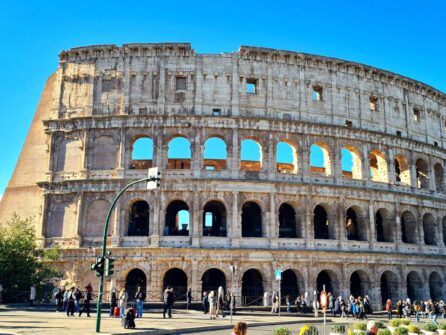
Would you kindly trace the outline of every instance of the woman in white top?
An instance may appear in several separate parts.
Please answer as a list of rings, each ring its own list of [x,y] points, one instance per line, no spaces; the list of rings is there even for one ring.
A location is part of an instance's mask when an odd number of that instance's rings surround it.
[[[210,309],[210,319],[216,319],[217,309],[217,298],[214,291],[211,291],[208,296]]]
[[[120,293],[119,296],[120,318],[121,317],[125,316],[125,312],[127,308],[128,294],[125,288],[123,288]]]

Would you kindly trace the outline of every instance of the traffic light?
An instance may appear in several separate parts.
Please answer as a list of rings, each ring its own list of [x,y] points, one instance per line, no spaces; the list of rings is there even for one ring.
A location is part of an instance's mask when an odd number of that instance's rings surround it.
[[[108,277],[113,275],[114,271],[114,265],[115,259],[111,258],[108,258],[111,256],[109,256],[105,258],[105,277]]]
[[[99,257],[96,259],[96,263],[91,265],[91,270],[97,271],[96,272],[96,276],[99,277],[103,276],[104,272],[104,261],[105,259],[101,257]]]

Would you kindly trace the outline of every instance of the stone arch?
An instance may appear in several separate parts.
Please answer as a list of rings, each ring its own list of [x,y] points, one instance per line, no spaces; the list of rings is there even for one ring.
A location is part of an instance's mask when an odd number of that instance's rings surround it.
[[[301,237],[301,232],[300,225],[296,216],[296,212],[292,206],[285,202],[280,205],[279,210],[279,238],[296,238]]]
[[[388,169],[387,165],[386,156],[382,151],[376,150],[372,150],[369,157],[370,165],[370,169],[371,177],[372,181],[383,182],[388,182]]]
[[[225,273],[219,269],[215,268],[211,268],[211,269],[206,270],[203,274],[201,278],[202,284],[202,292],[208,292],[208,293],[213,290],[216,294],[217,292],[219,287],[222,286],[225,291],[227,290],[227,285]]]
[[[227,168],[227,146],[225,142],[221,137],[218,136],[208,137],[204,144],[204,150],[203,154],[204,162],[204,170],[223,170]]]
[[[153,157],[154,143],[153,139],[147,136],[141,135],[136,137],[133,141],[131,148],[132,148],[131,155],[131,168],[136,169],[150,169],[153,165]]]
[[[207,202],[203,208],[203,236],[217,236],[226,237],[227,231],[227,214],[226,207],[223,202],[216,200],[212,200]]]
[[[57,148],[56,165],[55,172],[74,172],[79,171],[81,167],[82,157],[82,143],[80,139],[76,138],[69,138],[71,139],[66,139],[59,143]]]
[[[319,204],[314,207],[313,214],[314,238],[317,239],[335,239],[335,228],[333,224],[329,220],[329,216],[327,210],[328,206],[324,204]]]
[[[415,271],[412,271],[408,273],[406,281],[407,289],[407,296],[411,299],[412,303],[414,301],[419,301],[423,299],[423,286],[421,278],[419,274]]]
[[[378,242],[394,242],[394,227],[391,212],[384,208],[381,208],[376,211],[375,216],[375,224],[376,238]]]
[[[434,271],[430,274],[429,279],[429,288],[430,298],[435,301],[443,300],[444,298],[444,286],[443,281],[441,277],[438,272]]]
[[[423,216],[423,223],[424,241],[426,245],[438,245],[437,230],[436,220],[435,219],[432,214],[426,212]]]
[[[259,270],[251,268],[247,270],[243,273],[242,280],[242,295],[247,305],[251,304],[255,304],[257,305],[261,303],[261,296],[262,298],[264,293],[263,278],[262,274]]]
[[[364,241],[367,240],[367,229],[364,223],[364,218],[362,214],[361,208],[358,206],[352,206],[347,209],[345,216],[345,226],[348,240]]]
[[[342,174],[344,178],[357,179],[362,179],[362,167],[361,156],[360,152],[355,146],[345,145],[341,150],[341,164]]]
[[[185,201],[179,200],[175,200],[170,202],[166,209],[165,219],[164,236],[188,236],[190,227],[190,220],[189,207]]]
[[[115,141],[112,136],[102,135],[103,136],[96,137],[93,141],[92,148],[93,146],[92,155],[92,170],[111,170],[115,169],[117,160],[117,155],[118,149]]]
[[[331,162],[331,155],[329,147],[326,143],[320,142],[316,142],[310,146],[309,158],[310,166],[310,172],[321,173],[329,177],[332,173]]]
[[[146,275],[143,270],[142,270],[138,268],[134,268],[128,272],[125,281],[125,287],[127,291],[129,298],[130,301],[134,301],[134,298],[137,291],[138,286],[140,286],[143,292],[147,292],[147,279]]]
[[[282,278],[280,282],[281,286],[281,296],[284,297],[289,294],[290,298],[291,303],[300,295],[305,291],[305,283],[304,279],[302,275],[299,271],[292,269],[288,269],[282,272]]]
[[[105,222],[108,212],[110,208],[110,204],[107,200],[101,199],[91,201],[88,205],[86,219],[83,236],[88,237],[102,237],[104,232]],[[111,236],[112,232],[112,219],[110,221],[107,233],[108,236]]]
[[[402,241],[403,243],[407,243],[416,244],[418,240],[417,235],[417,229],[415,216],[411,212],[407,210],[402,213],[401,218],[401,231]]]
[[[445,191],[444,190],[444,170],[441,164],[440,163],[436,163],[434,166],[435,183],[436,191],[441,192]]]
[[[163,280],[163,292],[168,286],[174,289],[175,300],[182,301],[186,300],[186,296],[188,285],[188,278],[186,272],[179,268],[171,268],[164,273]]]
[[[276,143],[276,162],[277,172],[282,173],[289,173],[296,174],[298,169],[297,156],[297,146],[291,141],[287,140],[283,140]]]
[[[192,156],[191,145],[190,141],[184,136],[173,136],[168,143],[168,162],[167,169],[191,169],[191,160]]]
[[[429,178],[430,180],[428,165],[425,160],[424,160],[420,158],[416,160],[416,170],[417,186],[418,188],[427,189],[429,188]]]
[[[369,276],[365,271],[361,270],[355,270],[350,276],[350,294],[354,296],[356,298],[359,296],[364,297],[370,291],[371,287],[371,281]]]
[[[410,186],[411,183],[410,178],[410,168],[407,162],[407,160],[404,156],[399,154],[395,156],[394,162],[395,170],[395,177],[396,181],[402,183],[402,184]]]
[[[325,269],[320,271],[316,277],[316,282],[317,296],[319,296],[319,294],[323,289],[324,284],[325,285],[325,289],[326,293],[331,292],[333,296],[336,296],[340,293],[339,288],[339,282],[337,274],[333,270]]]
[[[388,299],[395,300],[398,296],[398,286],[399,280],[397,275],[393,272],[389,270],[385,270],[381,275],[380,277],[380,281],[381,301],[383,307]]]
[[[242,219],[241,220],[242,233],[242,237],[262,237],[262,210],[260,206],[256,202],[252,201],[248,201],[243,204],[241,214]]]
[[[248,171],[260,171],[262,168],[263,155],[262,154],[262,146],[259,141],[253,138],[245,138],[241,140],[240,165],[240,169]]]
[[[144,200],[133,200],[129,206],[129,212],[128,227],[127,236],[149,236],[150,212],[150,208],[148,203]]]
[[[74,229],[76,227],[75,223],[77,218],[76,214],[77,206],[73,199],[67,199],[67,200],[55,203],[50,207],[49,218],[48,222],[46,226],[46,237],[71,237],[75,234]]]

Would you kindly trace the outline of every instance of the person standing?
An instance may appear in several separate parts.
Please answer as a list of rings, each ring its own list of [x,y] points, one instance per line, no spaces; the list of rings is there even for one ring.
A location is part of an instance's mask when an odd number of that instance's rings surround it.
[[[217,309],[217,316],[221,311],[221,314],[223,318],[225,317],[224,312],[225,305],[224,296],[224,290],[222,286],[221,285],[218,289],[218,299],[217,304],[218,302]]]
[[[120,293],[119,296],[119,300],[120,316],[121,318],[124,317],[126,312],[128,299],[128,294],[125,288],[123,288]]]
[[[30,289],[30,306],[32,307],[34,304],[36,297],[36,289],[35,285],[32,285]]]
[[[75,304],[75,295],[74,291],[75,287],[73,286],[72,286],[67,295],[67,310],[66,312],[67,316],[74,316]]]
[[[63,311],[66,312],[67,308],[67,300],[68,302],[67,296],[68,298],[68,293],[69,291],[64,288],[63,291]]]
[[[163,299],[163,305],[164,303],[163,310],[163,318],[165,318],[167,313],[169,318],[172,318],[172,306],[174,302],[174,298],[172,290],[168,285],[164,292]]]
[[[74,293],[75,303],[75,312],[78,313],[80,312],[80,304],[83,297],[83,295],[79,288],[76,288]]]
[[[204,292],[203,295],[202,303],[203,307],[203,311],[205,315],[206,314],[209,312],[209,301],[207,292]]]
[[[192,292],[190,287],[187,292],[187,297],[186,295],[187,300],[187,304],[186,306],[187,310],[189,310],[191,306],[192,300]]]
[[[58,312],[62,309],[63,299],[63,295],[64,293],[61,287],[58,291],[55,295],[56,305],[56,312]]]
[[[79,317],[81,316],[83,312],[85,312],[87,313],[87,317],[90,317],[90,303],[92,299],[92,287],[90,283],[85,287],[84,299],[83,302],[82,309],[79,313]]]
[[[388,315],[388,320],[391,320],[392,318],[392,303],[391,299],[387,299],[385,307],[385,309]]]
[[[135,296],[137,312],[136,318],[142,318],[143,309],[144,301],[146,297],[145,291],[144,293],[141,288],[142,287],[138,287]]]
[[[291,313],[291,307],[290,296],[287,294],[285,298],[286,303],[287,307],[287,313]]]
[[[110,295],[110,310],[109,317],[113,317],[114,315],[114,311],[117,306],[117,301],[116,290],[113,288]]]
[[[217,298],[214,291],[211,291],[208,296],[210,308],[210,319],[216,319],[217,309]]]

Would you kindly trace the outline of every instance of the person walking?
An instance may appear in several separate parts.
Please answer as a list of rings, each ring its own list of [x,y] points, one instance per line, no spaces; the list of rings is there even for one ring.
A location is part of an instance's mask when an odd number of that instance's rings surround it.
[[[341,314],[341,297],[340,297],[334,301],[334,307],[332,313],[333,317],[336,317],[336,314]]]
[[[75,306],[75,288],[76,287],[72,286],[67,295],[67,310],[66,312],[67,316],[74,316]]]
[[[146,296],[145,292],[143,292],[141,287],[139,286],[135,295],[136,305],[137,312],[136,317],[136,318],[140,318],[142,317],[144,301],[146,297]]]
[[[291,307],[290,296],[287,294],[285,298],[285,300],[287,307],[287,313],[291,313]]]
[[[313,301],[313,305],[314,317],[316,318],[318,317],[319,301],[318,303],[317,299],[316,297]]]
[[[237,322],[234,327],[232,332],[231,335],[247,335],[247,324],[244,322]]]
[[[224,319],[225,316],[224,313],[225,303],[224,294],[224,290],[222,286],[221,285],[218,289],[217,306],[217,315],[221,313],[221,315]]]
[[[186,295],[187,303],[186,308],[188,311],[191,307],[192,299],[192,291],[190,287],[187,292],[187,297]]]
[[[85,287],[85,292],[84,292],[82,308],[80,312],[79,313],[79,317],[81,316],[83,312],[86,312],[87,313],[87,317],[90,317],[90,303],[92,299],[92,287],[90,283]]]
[[[67,309],[68,293],[69,291],[64,288],[63,291],[63,310],[65,313]]]
[[[119,299],[120,317],[122,318],[124,317],[126,312],[128,299],[128,294],[125,288],[122,288],[122,289],[119,295]]]
[[[421,309],[421,306],[415,301],[414,300],[413,307],[415,315],[416,323],[420,322],[419,321],[419,317]]]
[[[207,314],[209,311],[209,303],[208,294],[209,293],[205,292],[203,294],[202,304],[203,306],[203,310],[204,314]]]
[[[173,292],[170,286],[167,286],[167,287],[164,292],[163,301],[164,304],[163,309],[163,318],[165,318],[167,313],[169,318],[172,318],[172,306],[174,302],[174,299]]]
[[[55,295],[56,305],[56,312],[58,312],[62,309],[63,303],[63,295],[64,293],[61,287],[58,291]]]
[[[30,289],[30,306],[32,307],[34,304],[36,297],[36,289],[35,285],[32,285]]]
[[[109,317],[113,317],[114,315],[114,311],[115,309],[118,305],[117,301],[118,301],[116,294],[116,291],[114,287],[111,291],[110,298],[110,308]]]
[[[385,307],[385,309],[388,315],[388,320],[391,320],[392,318],[392,303],[391,299],[387,299]]]
[[[433,321],[438,327],[438,323],[439,324],[437,320],[439,315],[440,315],[440,308],[438,302],[434,302],[436,303],[433,303]]]
[[[76,288],[74,292],[74,296],[75,312],[78,313],[80,312],[80,303],[83,297],[83,295],[79,288]]]
[[[217,309],[217,298],[214,291],[211,291],[208,296],[210,309],[210,319],[216,319]]]

